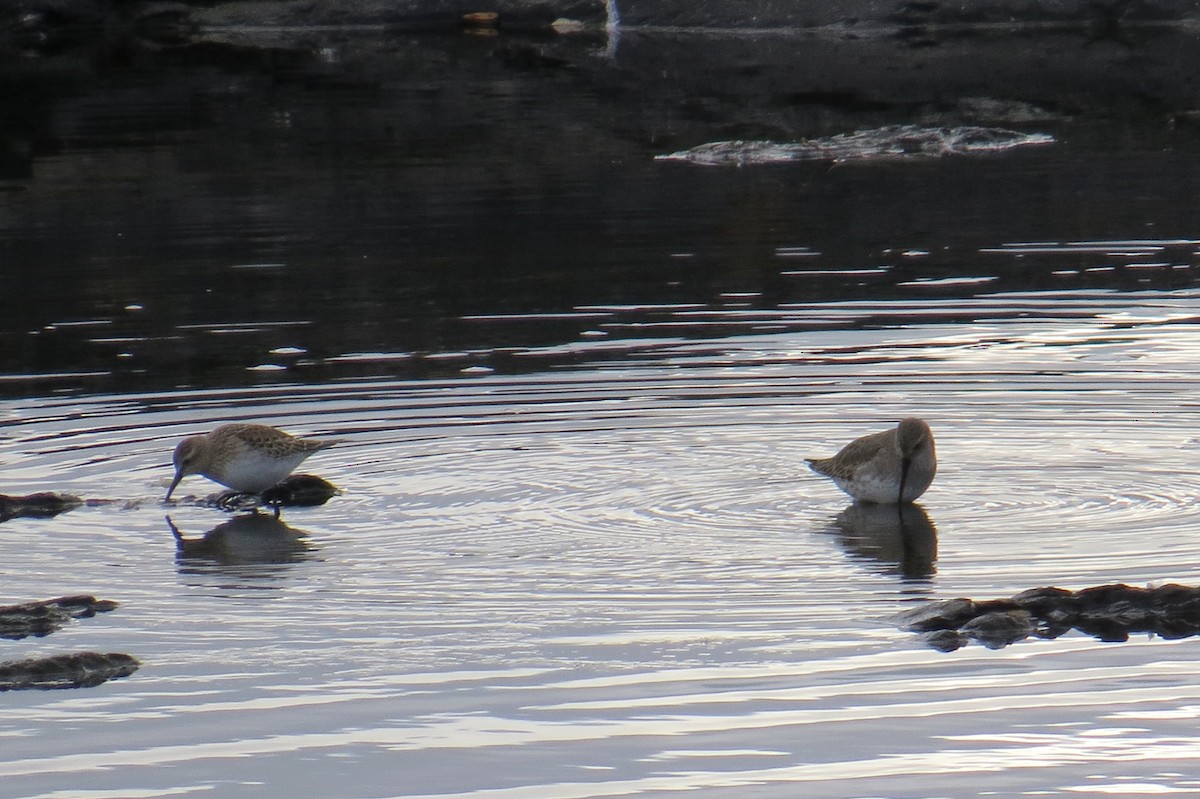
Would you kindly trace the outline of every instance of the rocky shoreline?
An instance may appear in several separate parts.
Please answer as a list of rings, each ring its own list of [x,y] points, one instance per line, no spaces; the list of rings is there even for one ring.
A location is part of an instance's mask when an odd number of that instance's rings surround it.
[[[241,87],[258,77],[324,95],[370,90],[379,96],[378,110],[396,141],[425,140],[435,124],[471,125],[479,110],[472,89],[511,80],[552,109],[580,103],[580,98],[603,97],[600,116],[581,113],[574,147],[643,151],[649,158],[725,140],[795,142],[891,126],[1009,128],[1036,135],[1089,120],[1144,119],[1154,126],[1200,122],[1200,89],[1191,76],[1200,51],[1200,10],[1192,3],[1105,4],[1062,2],[962,4],[849,2],[832,4],[766,1],[734,5],[561,3],[322,2],[100,3],[96,0],[26,0],[0,9],[0,75],[15,94],[28,98],[21,118],[53,117],[65,131],[88,127],[86,96],[102,99],[126,78],[145,106],[171,108],[183,90],[198,105],[227,96],[231,79]],[[437,119],[413,113],[411,98],[415,90],[438,96]],[[17,126],[12,174],[33,173],[33,164],[19,164],[29,147]],[[367,119],[342,123],[376,136]]]

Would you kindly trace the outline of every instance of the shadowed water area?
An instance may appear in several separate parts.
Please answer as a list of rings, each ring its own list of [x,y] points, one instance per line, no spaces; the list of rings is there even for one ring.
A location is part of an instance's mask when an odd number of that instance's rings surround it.
[[[808,42],[837,63],[893,59],[886,88],[784,86],[786,39],[643,33],[544,40],[505,36],[384,37],[312,31],[265,48],[217,40],[198,47],[28,54],[7,63],[0,169],[0,494],[64,491],[88,502],[53,518],[13,518],[0,525],[1,604],[87,593],[120,605],[46,636],[0,641],[0,661],[81,651],[129,653],[142,664],[131,675],[79,690],[0,692],[0,784],[6,797],[193,796],[564,798],[618,796],[1082,796],[1197,791],[1198,641],[1147,635],[1112,644],[1077,631],[998,649],[931,650],[892,617],[928,599],[1005,597],[1035,586],[1197,583],[1196,364],[1200,362],[1200,134],[1186,80],[1170,101],[1060,73],[1052,63],[1022,84],[964,76],[953,97],[914,89],[922,70],[953,71],[966,46],[863,42]],[[343,490],[326,505],[269,515],[229,514],[194,501],[219,487],[192,475],[164,505],[175,443],[233,420],[344,440],[303,465]],[[912,508],[857,505],[803,463],[913,414],[931,422],[941,465],[932,487]],[[709,165],[655,158],[716,142],[820,142],[895,125],[1016,130],[1042,142],[1010,150]],[[1163,75],[1194,62],[1195,39],[1162,33],[1148,43],[1047,37],[1046,49],[1118,67],[1153,52]]]

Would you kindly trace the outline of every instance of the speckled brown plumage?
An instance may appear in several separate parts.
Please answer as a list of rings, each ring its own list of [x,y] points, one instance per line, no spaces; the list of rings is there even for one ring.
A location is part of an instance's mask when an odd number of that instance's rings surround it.
[[[884,504],[911,502],[923,494],[932,482],[937,466],[934,438],[928,424],[921,419],[910,417],[903,420],[893,429],[861,437],[852,441],[832,457],[808,460],[813,471],[832,479],[838,487],[857,500]]]
[[[223,425],[206,434],[186,438],[176,447],[173,458],[176,474],[166,496],[168,500],[182,478],[191,474],[200,474],[237,491],[259,493],[275,485],[288,476],[301,462],[314,453],[339,443],[336,439],[309,439],[293,436],[275,428],[259,424],[235,423]]]

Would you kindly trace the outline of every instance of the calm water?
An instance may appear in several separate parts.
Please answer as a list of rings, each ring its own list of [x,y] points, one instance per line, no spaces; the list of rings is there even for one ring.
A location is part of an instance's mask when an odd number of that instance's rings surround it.
[[[1197,582],[1196,363],[1200,362],[1200,226],[1191,204],[1197,141],[1148,119],[1048,124],[1056,146],[992,158],[723,170],[652,161],[675,147],[624,128],[595,139],[617,99],[572,75],[483,71],[476,83],[443,83],[428,75],[353,85],[266,79],[210,66],[189,73],[201,87],[172,105],[146,88],[156,78],[114,67],[99,99],[60,98],[27,137],[28,171],[0,192],[0,247],[14,288],[3,296],[0,493],[60,490],[103,501],[50,520],[16,519],[0,525],[1,602],[91,591],[122,606],[43,639],[0,642],[0,659],[86,650],[130,652],[144,662],[134,676],[86,690],[0,694],[0,783],[13,799],[187,796],[398,797],[908,797],[1129,795],[1200,791],[1196,640],[1100,643],[1082,635],[940,654],[889,623],[890,615],[923,599],[1004,596],[1032,586]],[[344,489],[327,507],[286,511],[281,522],[162,501],[177,439],[237,419],[346,440],[305,465]],[[933,423],[942,465],[934,485],[905,521],[857,507],[802,462],[915,412]],[[467,92],[478,115],[458,120],[445,97]],[[191,476],[180,495],[209,493],[212,484]]]

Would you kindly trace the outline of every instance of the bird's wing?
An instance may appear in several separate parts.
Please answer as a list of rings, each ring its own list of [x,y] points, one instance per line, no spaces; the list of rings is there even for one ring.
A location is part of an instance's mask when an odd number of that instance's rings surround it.
[[[860,466],[875,457],[887,443],[886,439],[894,434],[894,429],[857,438],[844,447],[834,457],[809,461],[812,468],[819,473],[832,477],[850,478]]]

